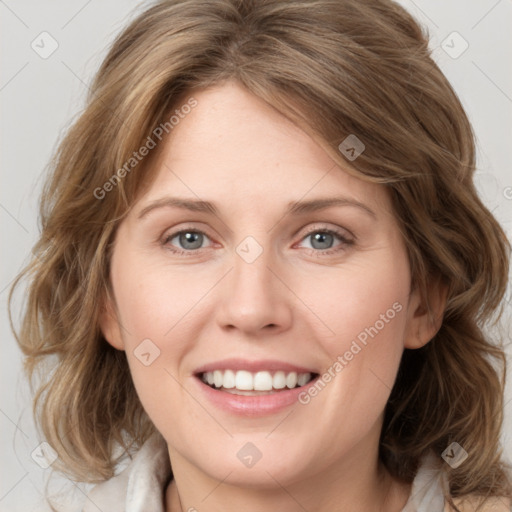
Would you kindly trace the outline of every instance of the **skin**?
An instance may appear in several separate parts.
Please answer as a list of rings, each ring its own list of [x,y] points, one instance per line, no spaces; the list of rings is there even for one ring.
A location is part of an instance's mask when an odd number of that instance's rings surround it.
[[[106,339],[119,350],[125,350],[134,383],[145,410],[167,442],[175,478],[166,491],[166,510],[248,511],[279,510],[283,512],[314,511],[400,511],[409,497],[410,486],[394,480],[378,461],[378,443],[384,412],[404,348],[417,348],[428,342],[437,331],[416,291],[411,291],[411,274],[406,251],[386,188],[354,178],[332,160],[316,140],[234,82],[193,92],[198,104],[161,144],[155,180],[118,227],[112,259],[111,274],[114,301],[106,302],[101,324]],[[281,412],[261,417],[243,417],[218,409],[199,394],[194,370],[201,365],[229,357],[249,359],[276,359],[325,372],[364,329],[372,325],[397,301],[403,308],[308,405],[294,404]],[[349,204],[301,214],[284,214],[288,202],[340,196],[360,202],[375,213]],[[154,202],[170,196],[215,202],[217,215],[170,207],[154,208],[139,219],[141,212]],[[253,237],[264,251],[253,263],[244,262],[235,249],[247,236]],[[147,367],[133,353],[143,339],[151,339],[161,354]],[[262,457],[251,469],[244,466],[235,454],[249,441],[261,451]],[[174,234],[182,229],[205,232],[202,245],[193,252]],[[349,242],[334,237],[328,249],[319,249],[311,235],[326,229],[337,229]],[[443,310],[442,294],[433,289],[430,300],[435,311]]]

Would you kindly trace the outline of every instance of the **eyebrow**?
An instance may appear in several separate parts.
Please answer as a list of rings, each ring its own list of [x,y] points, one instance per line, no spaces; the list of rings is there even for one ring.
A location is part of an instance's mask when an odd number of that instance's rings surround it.
[[[321,198],[305,201],[295,201],[288,203],[285,214],[293,214],[297,215],[314,212],[336,206],[350,206],[359,208],[376,219],[377,217],[376,213],[366,205],[354,199],[346,197],[331,197],[327,198]],[[142,209],[138,216],[141,219],[153,211],[160,208],[177,208],[184,209],[195,212],[208,213],[218,216],[218,208],[211,202],[207,201],[173,197],[165,197],[152,202]]]
[[[298,201],[289,203],[286,213],[295,214],[299,214],[308,213],[336,206],[353,206],[361,209],[376,219],[377,217],[376,213],[365,204],[352,198],[342,197],[332,197],[328,198],[320,198],[307,201]]]

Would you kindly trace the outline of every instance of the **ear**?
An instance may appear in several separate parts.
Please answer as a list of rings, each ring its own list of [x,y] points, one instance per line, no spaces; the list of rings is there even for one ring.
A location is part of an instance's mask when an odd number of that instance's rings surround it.
[[[439,277],[430,280],[428,288],[423,295],[417,285],[411,292],[407,312],[408,316],[406,329],[404,337],[404,347],[410,349],[417,349],[423,347],[434,337],[441,327],[447,300],[448,288]]]
[[[124,350],[124,342],[121,335],[121,326],[118,317],[117,309],[113,298],[110,292],[107,292],[107,295],[103,298],[102,303],[99,320],[100,328],[104,337],[110,345],[119,350]]]

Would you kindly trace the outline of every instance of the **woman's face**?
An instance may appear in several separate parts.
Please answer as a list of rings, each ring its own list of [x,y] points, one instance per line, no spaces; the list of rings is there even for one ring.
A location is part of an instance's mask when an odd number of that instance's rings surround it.
[[[419,303],[415,293],[410,294],[410,272],[406,250],[385,187],[355,179],[338,166],[314,140],[285,118],[233,82],[194,93],[198,105],[180,119],[161,149],[156,179],[118,228],[112,260],[111,275],[115,302],[101,324],[108,342],[126,353],[134,383],[146,411],[167,442],[173,464],[218,480],[253,486],[275,485],[269,474],[284,485],[328,471],[344,471],[375,461],[384,408],[392,387],[404,347],[419,344]]]

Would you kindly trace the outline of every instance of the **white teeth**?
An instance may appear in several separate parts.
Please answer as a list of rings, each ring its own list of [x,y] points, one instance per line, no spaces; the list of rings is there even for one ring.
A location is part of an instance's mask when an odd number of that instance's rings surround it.
[[[291,372],[287,374],[286,379],[286,386],[291,389],[297,386],[297,381],[298,381],[296,372]]]
[[[216,371],[207,373],[208,379],[208,384],[212,385],[213,384],[217,387],[221,387],[223,383],[223,374],[221,371],[217,370]],[[210,378],[210,375],[213,376],[213,379]],[[210,380],[214,380],[211,383]]]
[[[237,371],[235,378],[235,388],[239,390],[254,390],[253,383],[253,376],[250,372],[246,371]]]
[[[216,370],[212,372],[207,372],[202,374],[202,380],[206,383],[217,388],[234,389],[242,391],[267,391],[284,389],[285,388],[292,389],[298,386],[303,386],[309,382],[312,377],[311,373],[304,373],[277,371],[273,374],[268,371],[251,372],[243,370],[236,371],[230,370]]]
[[[271,391],[273,384],[273,380],[271,374],[267,371],[260,371],[255,374],[254,379],[254,390],[261,391]]]
[[[224,373],[223,378],[222,387],[229,389],[234,388],[236,383],[235,377],[235,373],[231,370],[225,370]]]
[[[286,385],[286,377],[283,371],[279,371],[274,374],[273,379],[273,387],[276,389],[283,389]]]

